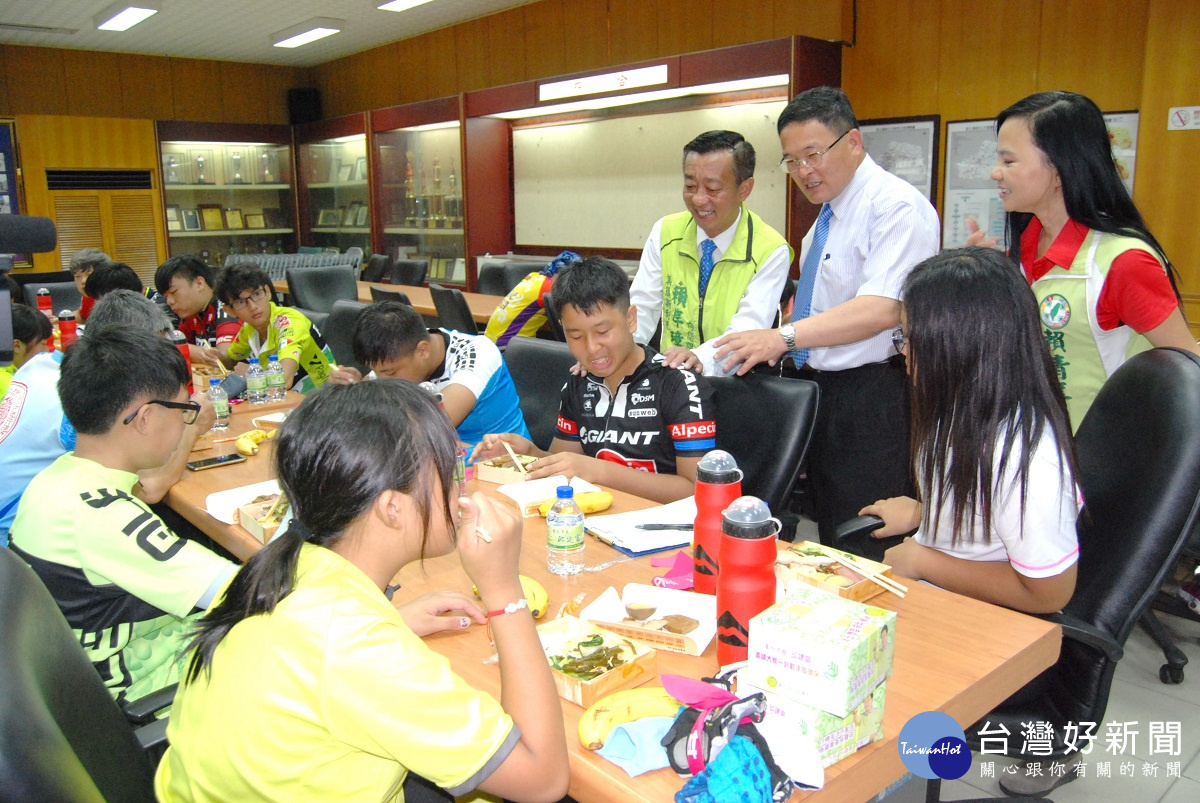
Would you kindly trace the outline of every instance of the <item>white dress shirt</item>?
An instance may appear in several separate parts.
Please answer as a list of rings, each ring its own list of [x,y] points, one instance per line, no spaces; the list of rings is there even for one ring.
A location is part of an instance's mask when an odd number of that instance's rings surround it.
[[[786,243],[772,252],[763,265],[751,279],[734,315],[725,331],[698,346],[693,352],[702,363],[702,374],[721,376],[730,374],[714,363],[715,341],[731,332],[771,328],[775,325],[780,299],[791,259],[790,251]],[[653,335],[662,316],[661,218],[653,226],[642,253],[639,267],[631,286],[630,297],[638,312],[638,322],[635,341],[644,345]],[[714,264],[718,262],[732,243],[742,212],[739,208],[738,216],[730,227],[713,238],[716,248],[713,254]],[[700,253],[700,243],[709,238],[701,228],[697,227],[697,253]]]
[[[867,155],[844,190],[829,203],[832,215],[813,294],[811,314],[816,315],[859,296],[880,296],[900,300],[902,283],[913,266],[938,252],[940,244],[940,223],[935,209],[915,187],[881,168]],[[838,346],[812,348],[807,365],[818,370],[844,370],[887,360],[896,353],[891,341],[889,328],[861,341]],[[798,263],[803,266],[814,237],[815,223],[802,240]]]

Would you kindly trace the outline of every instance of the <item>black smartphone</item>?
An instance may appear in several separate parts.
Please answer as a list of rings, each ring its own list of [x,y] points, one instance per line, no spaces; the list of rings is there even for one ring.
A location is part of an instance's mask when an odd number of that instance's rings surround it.
[[[232,464],[243,462],[247,459],[244,455],[236,453],[235,453],[193,461],[187,463],[187,468],[193,471],[199,471]]]

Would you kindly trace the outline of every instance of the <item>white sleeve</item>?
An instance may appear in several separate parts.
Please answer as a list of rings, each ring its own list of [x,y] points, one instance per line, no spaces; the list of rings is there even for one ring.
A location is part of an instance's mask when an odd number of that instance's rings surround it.
[[[456,342],[452,342],[453,350],[447,353],[448,378],[441,385],[458,384],[466,388],[478,399],[495,373],[502,365],[502,358],[496,345],[484,335],[464,337]]]
[[[1076,532],[1076,524],[1080,502],[1078,492],[1072,484],[1064,482],[1058,453],[1049,434],[1045,432],[1037,447],[1029,469],[1022,527],[1020,488],[1015,480],[1018,455],[1013,453],[1002,487],[1003,492],[995,507],[992,524],[994,533],[1003,542],[1010,563],[1017,572],[1031,578],[1044,578],[1059,575],[1078,560],[1079,550]]]
[[[732,371],[726,372],[714,364],[717,340],[729,333],[773,328],[784,284],[790,267],[791,255],[789,246],[785,243],[774,250],[751,280],[728,327],[719,335],[703,343],[692,351],[703,363],[702,374],[709,376],[724,376],[737,369],[738,365],[734,365]]]
[[[653,335],[661,318],[662,299],[661,230],[662,218],[654,224],[643,249],[638,269],[630,288],[630,303],[637,308],[638,323],[634,341],[640,344],[646,344]]]
[[[862,268],[863,281],[857,291],[856,296],[871,295],[900,300],[903,281],[914,266],[938,252],[940,232],[935,214],[930,215],[906,201],[898,201],[880,212],[871,222],[867,255]]]

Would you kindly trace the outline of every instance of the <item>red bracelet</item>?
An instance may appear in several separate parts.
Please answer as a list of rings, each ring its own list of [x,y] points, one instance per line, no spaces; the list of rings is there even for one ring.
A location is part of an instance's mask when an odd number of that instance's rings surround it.
[[[528,609],[528,601],[524,597],[515,602],[507,604],[503,609],[488,611],[484,614],[488,618],[506,614],[511,614],[523,609]]]

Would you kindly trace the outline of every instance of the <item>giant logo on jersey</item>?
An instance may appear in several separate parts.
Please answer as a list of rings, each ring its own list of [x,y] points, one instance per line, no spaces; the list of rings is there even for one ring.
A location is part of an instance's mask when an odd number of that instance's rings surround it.
[[[608,448],[602,448],[596,453],[596,458],[648,473],[657,473],[654,459],[642,459],[626,458],[616,451]]]

